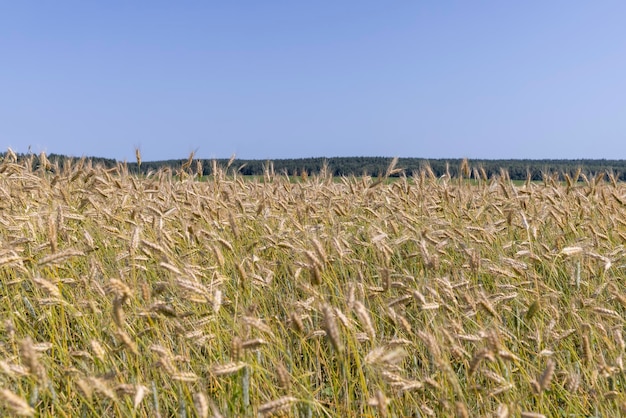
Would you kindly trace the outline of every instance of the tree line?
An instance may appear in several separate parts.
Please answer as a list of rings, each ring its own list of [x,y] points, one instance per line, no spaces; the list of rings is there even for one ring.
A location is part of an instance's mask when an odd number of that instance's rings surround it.
[[[182,169],[204,176],[211,175],[215,166],[225,169],[230,173],[248,176],[262,176],[268,171],[291,176],[309,176],[323,173],[334,176],[369,176],[376,177],[385,175],[393,159],[386,157],[348,157],[281,159],[271,160],[233,159],[217,159],[213,160],[189,158],[158,161],[135,162],[121,162],[114,159],[95,157],[78,158],[55,154],[46,155],[47,164],[53,167],[61,167],[69,162],[88,161],[92,164],[111,168],[121,163],[132,173],[145,174],[167,168],[177,173]],[[467,178],[488,178],[505,173],[513,180],[525,180],[529,178],[534,181],[541,180],[547,176],[563,179],[567,175],[572,178],[577,177],[576,173],[581,173],[588,177],[604,173],[613,175],[615,179],[626,181],[626,160],[588,159],[567,160],[555,159],[500,159],[496,160],[482,159],[445,159],[399,158],[395,166],[397,170],[390,176],[411,175],[427,170],[437,177],[447,176],[456,177],[461,173]],[[29,158],[35,166],[41,163],[41,156],[30,154],[16,154],[17,159]],[[7,153],[0,153],[0,158],[4,159]]]

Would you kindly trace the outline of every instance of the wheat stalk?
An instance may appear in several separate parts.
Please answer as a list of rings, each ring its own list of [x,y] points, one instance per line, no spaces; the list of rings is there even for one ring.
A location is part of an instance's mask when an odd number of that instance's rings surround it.
[[[14,414],[18,416],[34,416],[36,411],[22,398],[14,393],[7,389],[0,389],[0,399],[12,412]]]

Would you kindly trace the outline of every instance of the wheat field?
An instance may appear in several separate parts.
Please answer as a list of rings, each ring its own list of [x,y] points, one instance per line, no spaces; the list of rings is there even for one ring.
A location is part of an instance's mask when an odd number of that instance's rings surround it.
[[[466,417],[619,416],[626,413],[624,363],[626,187],[610,175],[564,177],[546,176],[543,183],[513,184],[505,173],[489,179],[465,160],[461,178],[436,178],[428,169],[392,180],[386,178],[399,172],[392,164],[383,178],[358,177],[335,179],[324,173],[295,179],[268,171],[263,178],[243,179],[233,168],[213,166],[211,176],[200,180],[192,158],[176,172],[164,170],[141,176],[130,174],[125,164],[107,170],[84,159],[50,163],[45,155],[20,157],[8,151],[0,167],[0,415],[54,417],[106,416],[161,417],[299,416]]]

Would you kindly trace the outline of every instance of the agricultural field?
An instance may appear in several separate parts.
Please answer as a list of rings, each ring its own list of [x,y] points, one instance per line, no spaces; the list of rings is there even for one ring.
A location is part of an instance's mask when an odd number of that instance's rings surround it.
[[[200,169],[190,161],[177,172],[163,170],[140,176],[130,174],[124,164],[107,170],[85,160],[51,164],[45,156],[20,158],[8,153],[0,166],[0,415],[52,417],[112,416],[147,417],[292,416],[465,417],[618,416],[626,414],[626,395],[624,318],[626,313],[626,186],[612,176],[548,178],[542,183],[513,184],[505,173],[488,179],[466,163],[460,178],[436,178],[428,169],[387,182],[384,178],[399,172],[392,164],[382,179],[363,177],[333,179],[324,173],[294,180],[268,171],[264,177],[246,180],[216,163],[209,177],[198,182]]]

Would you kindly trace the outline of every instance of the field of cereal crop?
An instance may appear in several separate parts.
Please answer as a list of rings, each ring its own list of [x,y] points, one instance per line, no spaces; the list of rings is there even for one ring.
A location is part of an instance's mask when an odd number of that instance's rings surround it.
[[[473,417],[616,416],[626,413],[625,340],[626,186],[610,176],[570,178],[514,185],[505,174],[487,180],[471,167],[464,167],[465,178],[436,178],[427,170],[389,182],[357,177],[334,180],[324,174],[296,180],[268,172],[265,177],[247,181],[217,166],[206,181],[198,181],[193,164],[186,164],[179,172],[161,171],[140,177],[130,174],[123,164],[107,171],[85,160],[51,164],[44,155],[19,158],[8,152],[0,170],[0,415],[73,417],[86,416],[186,417],[287,416]]]

